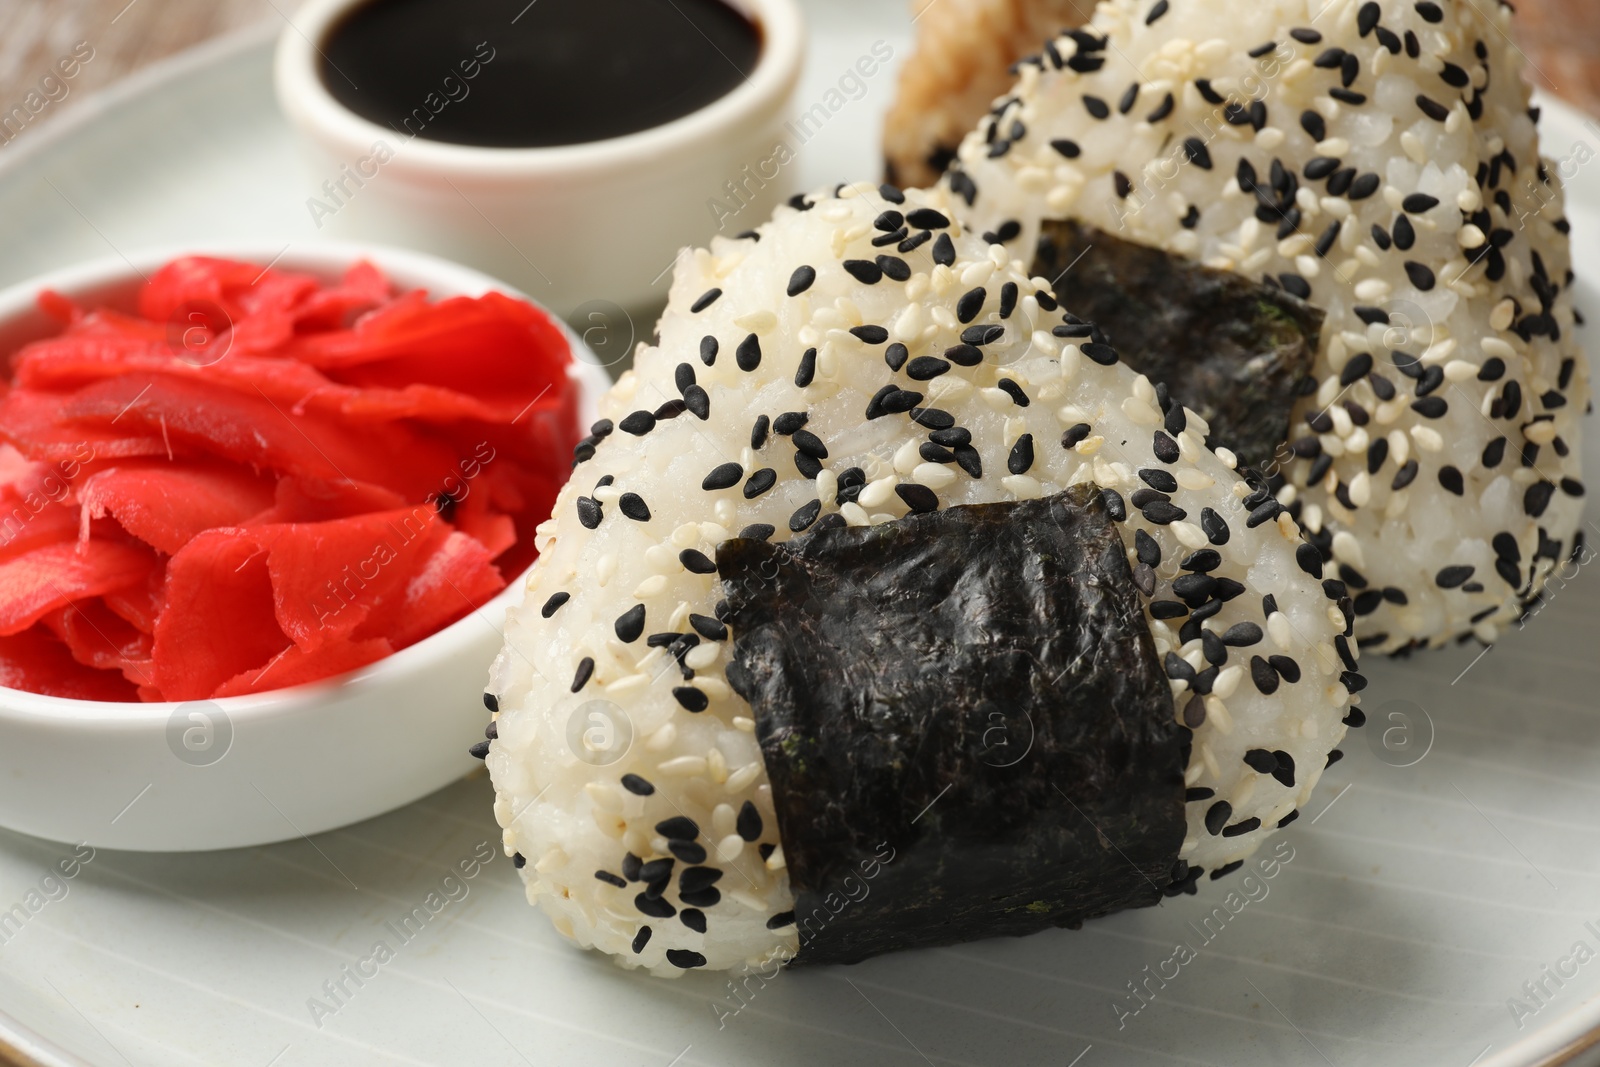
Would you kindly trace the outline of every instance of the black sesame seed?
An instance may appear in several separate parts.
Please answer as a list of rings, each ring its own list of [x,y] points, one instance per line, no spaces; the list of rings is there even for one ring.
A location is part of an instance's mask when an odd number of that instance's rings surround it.
[[[1064,158],[1071,159],[1077,158],[1082,152],[1077,142],[1067,139],[1055,139],[1050,142],[1051,147]]]
[[[700,832],[697,822],[685,816],[676,816],[657,823],[654,828],[656,833],[669,840],[686,841],[692,841],[698,838]]]
[[[698,385],[691,385],[683,392],[683,402],[686,408],[698,418],[703,421],[709,419],[710,409],[710,400],[709,395],[704,388]]]
[[[1096,363],[1105,366],[1115,365],[1118,361],[1117,351],[1109,345],[1097,342],[1089,342],[1081,346],[1082,353]]]
[[[761,836],[763,829],[763,819],[751,801],[746,800],[741,807],[736,820],[735,828],[743,840],[754,843]]]
[[[1083,102],[1086,109],[1092,117],[1098,120],[1103,120],[1109,117],[1110,109],[1107,103],[1102,99],[1094,95],[1086,94],[1083,97]]]
[[[1209,151],[1204,142],[1198,138],[1190,137],[1183,142],[1183,150],[1188,161],[1204,170],[1213,170],[1213,163]]]
[[[1136,557],[1143,563],[1149,566],[1154,567],[1159,565],[1162,557],[1162,551],[1159,544],[1143,530],[1137,530],[1135,534],[1135,547]]]
[[[795,429],[790,437],[797,451],[805,455],[818,459],[826,459],[829,454],[827,447],[818,436],[808,430],[802,429]]]
[[[1361,37],[1366,37],[1379,25],[1382,13],[1380,5],[1376,0],[1367,0],[1358,11],[1358,30]]]
[[[620,876],[604,870],[597,870],[594,875],[596,879],[619,888],[625,888],[628,884],[626,880]]]
[[[726,462],[713,469],[702,481],[702,490],[713,491],[729,488],[736,484],[742,479],[744,474],[742,466],[735,462]]]
[[[1412,284],[1421,291],[1428,291],[1434,288],[1436,281],[1434,272],[1424,264],[1414,261],[1406,261],[1404,265],[1405,270]]]
[[[887,277],[894,281],[903,282],[911,278],[912,270],[906,261],[896,256],[880,255],[875,258],[875,262]]]
[[[883,199],[891,203],[898,204],[904,203],[905,199],[904,193],[895,185],[888,183],[880,184],[879,192]]]
[[[1089,437],[1093,428],[1087,423],[1078,423],[1064,431],[1061,438],[1061,444],[1064,449],[1071,449]]]
[[[715,573],[717,569],[715,563],[703,553],[695,549],[684,549],[679,555],[680,562],[690,573],[705,574]]]
[[[843,268],[857,281],[867,285],[875,284],[883,278],[883,270],[874,262],[869,260],[853,259],[843,261]]]
[[[807,265],[802,265],[793,272],[787,287],[787,296],[792,297],[797,296],[809,289],[816,280],[816,271],[814,267]]]
[[[1411,408],[1427,418],[1440,418],[1448,411],[1448,403],[1443,397],[1435,396],[1427,396],[1412,403]]]
[[[1179,447],[1172,437],[1162,431],[1155,431],[1153,438],[1153,452],[1159,460],[1165,463],[1173,463],[1177,462],[1181,454]]]
[[[896,493],[914,513],[927,513],[937,510],[938,504],[937,496],[931,488],[915,483],[901,483],[894,488]]]
[[[1252,817],[1227,827],[1222,832],[1223,837],[1233,837],[1252,832],[1260,828],[1261,822],[1260,817]]]
[[[713,304],[722,294],[722,290],[718,288],[712,288],[696,299],[690,309],[691,313],[699,313]]]
[[[1442,569],[1436,574],[1435,583],[1439,588],[1450,589],[1457,588],[1470,579],[1476,570],[1473,566],[1465,565],[1452,565]]]
[[[623,418],[618,424],[618,428],[625,432],[635,436],[644,436],[654,429],[657,421],[654,415],[648,411],[638,410]]]
[[[1426,116],[1436,121],[1443,122],[1448,118],[1449,109],[1423,94],[1418,94],[1414,101]]]
[[[869,345],[876,345],[885,343],[888,338],[888,331],[882,326],[869,324],[850,328],[849,332],[858,339]]]
[[[629,773],[622,776],[621,783],[630,793],[641,796],[653,795],[655,788],[649,781],[638,775]]]
[[[1368,198],[1377,192],[1381,184],[1381,177],[1375,173],[1366,173],[1357,178],[1350,184],[1348,198],[1354,202]]]
[[[696,908],[686,908],[679,913],[679,919],[688,928],[698,933],[705,933],[707,926],[706,917],[704,912]]]
[[[1164,470],[1153,468],[1142,468],[1138,470],[1139,477],[1147,484],[1162,493],[1172,493],[1177,491],[1178,485],[1176,478],[1171,473]]]
[[[625,643],[631,643],[639,638],[643,632],[646,616],[646,609],[644,604],[636,604],[617,618],[614,623],[614,629],[617,637]]]
[[[1146,505],[1140,510],[1146,520],[1154,524],[1164,526],[1176,521],[1186,518],[1187,513],[1182,509],[1166,501],[1157,500]]]
[[[959,322],[963,324],[970,323],[981,311],[987,296],[986,290],[982,287],[977,287],[963,294],[958,300],[956,306],[956,311]]]
[[[625,516],[636,521],[647,522],[651,519],[650,510],[642,497],[635,493],[629,492],[622,495],[618,502],[619,508]]]
[[[802,388],[809,386],[814,379],[817,353],[816,348],[808,348],[803,354],[798,366],[794,379],[795,386]]]
[[[1222,640],[1225,645],[1232,647],[1248,647],[1258,643],[1263,639],[1263,632],[1257,624],[1247,621],[1234,624],[1222,635]]]
[[[1015,282],[1008,282],[1001,286],[998,314],[1001,319],[1008,319],[1015,309],[1019,295],[1019,288]]]
[[[1327,132],[1325,121],[1318,112],[1311,110],[1305,110],[1300,117],[1300,123],[1302,127],[1313,140],[1319,142],[1325,140]]]
[[[1340,384],[1347,387],[1365,376],[1373,369],[1373,358],[1370,353],[1362,352],[1350,358],[1342,369],[1340,375]]]
[[[570,691],[576,693],[583,689],[593,674],[595,663],[591,657],[584,657],[578,665]]]
[[[1523,504],[1526,514],[1535,518],[1541,517],[1547,508],[1553,496],[1555,485],[1547,481],[1542,481],[1529,486],[1525,492]]]
[[[580,522],[585,528],[594,529],[598,527],[603,516],[603,508],[599,502],[589,497],[581,496],[577,498],[576,505],[577,514]]]
[[[683,949],[667,949],[666,956],[668,962],[681,969],[690,969],[705,966],[707,962],[706,957],[699,952]]]
[[[1213,509],[1206,507],[1200,512],[1200,524],[1203,531],[1212,545],[1224,545],[1230,540],[1231,531],[1225,520]]]
[[[931,380],[947,372],[951,368],[951,363],[937,357],[929,356],[920,356],[910,361],[906,368],[907,376],[915,381],[926,381]]]
[[[680,392],[697,382],[695,371],[691,364],[681,362],[674,370],[674,383]]]
[[[904,344],[897,342],[888,346],[885,352],[885,361],[891,370],[898,371],[905,365],[908,357],[908,350]]]
[[[728,632],[726,625],[714,617],[691,612],[689,619],[691,627],[699,634],[709,640],[718,641],[726,639]]]
[[[1292,684],[1299,682],[1302,675],[1298,663],[1290,657],[1279,655],[1272,655],[1268,657],[1269,663],[1282,678]]]
[[[1272,751],[1258,748],[1247,750],[1243,757],[1243,762],[1253,770],[1260,774],[1267,775],[1275,773],[1278,768],[1278,760]]]
[[[662,404],[653,414],[658,421],[666,421],[680,416],[689,407],[683,399],[673,399]]]
[[[1439,482],[1443,488],[1455,495],[1460,496],[1464,495],[1464,480],[1462,474],[1458,468],[1448,465],[1441,468],[1438,475]]]
[[[956,259],[956,254],[953,242],[948,233],[942,233],[935,239],[930,252],[932,260],[937,264],[947,266],[953,265]]]
[[[693,864],[703,863],[707,858],[706,848],[692,841],[674,840],[668,842],[668,850],[676,857],[686,863]],[[685,903],[698,904],[699,902],[685,899]]]
[[[1030,400],[1019,384],[1011,378],[1001,377],[996,380],[996,387],[1007,394],[1018,407],[1026,407],[1030,406]]]
[[[1367,468],[1369,474],[1376,474],[1381,468],[1387,459],[1389,451],[1388,439],[1380,437],[1372,441],[1367,450]]]
[[[1315,157],[1309,161],[1302,170],[1306,178],[1315,181],[1320,181],[1327,178],[1340,168],[1342,160],[1332,157]]]
[[[922,207],[907,213],[906,222],[913,228],[931,230],[949,228],[950,220],[946,215],[932,208]]]
[[[1127,515],[1125,503],[1121,495],[1116,490],[1108,488],[1102,491],[1102,498],[1108,513],[1113,520],[1120,522],[1126,521]]]
[[[1259,656],[1251,657],[1250,669],[1252,680],[1259,691],[1266,695],[1271,695],[1277,690],[1280,684],[1280,677],[1268,661]]]
[[[1213,835],[1221,833],[1232,813],[1232,806],[1226,801],[1218,801],[1208,809],[1204,821],[1207,831]]]
[[[551,617],[566,603],[570,600],[570,593],[562,591],[554,594],[547,600],[541,609],[541,616],[547,619]],[[491,699],[491,695],[486,693],[486,704]],[[496,710],[491,705],[490,711]]]
[[[483,760],[487,758],[491,745],[490,740],[486,740],[478,742],[468,748],[468,754],[477,759]]]
[[[743,494],[746,499],[754,499],[772,488],[777,478],[775,470],[771,468],[761,468],[751,474],[744,485]]]
[[[788,524],[790,530],[797,533],[808,529],[817,519],[820,514],[822,505],[820,499],[813,499],[800,507],[791,515]]]
[[[1416,214],[1425,213],[1439,204],[1438,198],[1422,193],[1414,193],[1404,198],[1402,205],[1403,210],[1409,213]]]
[[[1019,437],[1010,451],[1007,462],[1007,468],[1012,475],[1018,475],[1025,474],[1031,467],[1034,461],[1033,435],[1025,433]]]

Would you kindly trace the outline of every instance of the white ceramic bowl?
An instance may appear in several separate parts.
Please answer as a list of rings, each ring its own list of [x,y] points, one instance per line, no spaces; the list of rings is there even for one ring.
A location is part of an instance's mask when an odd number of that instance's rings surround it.
[[[410,136],[352,113],[330,94],[319,76],[319,44],[341,17],[363,0],[306,0],[278,41],[274,80],[280,106],[305,140],[313,176],[306,207],[323,233],[402,244],[468,263],[514,283],[566,317],[581,316],[584,305],[614,302],[628,309],[649,306],[665,298],[665,274],[681,246],[702,244],[721,227],[735,233],[765,219],[792,182],[775,150],[791,140],[783,127],[804,60],[804,25],[795,0],[726,0],[762,27],[761,57],[747,79],[719,100],[670,122],[629,135],[581,144],[525,149],[465,146]],[[726,182],[740,182],[744,203],[733,223],[711,210],[713,200],[729,204]],[[561,106],[561,101],[528,101],[528,106]],[[343,182],[343,192],[322,188],[324,182]]]
[[[481,737],[488,718],[481,697],[508,605],[520,599],[524,578],[518,574],[502,594],[483,608],[413,646],[342,678],[255,695],[189,703],[111,704],[64,699],[0,688],[0,825],[45,838],[100,847],[143,850],[195,850],[237,847],[293,838],[361,820],[404,805],[460,777],[478,765],[465,750]],[[38,291],[48,287],[88,305],[128,306],[141,277],[176,255],[197,252],[267,264],[281,249],[231,247],[155,251],[61,270],[0,292],[0,351],[8,355],[20,344],[58,331],[34,306]],[[435,297],[516,291],[486,275],[430,256],[379,247],[335,244],[290,249],[276,265],[333,279],[358,258],[374,261],[398,286],[427,288]],[[583,342],[563,326],[575,358],[573,373],[583,391],[579,418],[586,427],[609,380]]]

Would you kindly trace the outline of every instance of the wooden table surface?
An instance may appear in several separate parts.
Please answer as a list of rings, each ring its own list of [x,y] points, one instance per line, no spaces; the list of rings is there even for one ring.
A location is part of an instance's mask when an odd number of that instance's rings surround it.
[[[295,0],[115,0],[0,0],[0,112],[9,111],[80,40],[93,47],[93,57],[68,85],[69,95],[45,108],[29,130],[72,108],[81,98],[162,57],[225,32],[262,21],[283,23],[298,5]],[[1517,0],[1520,38],[1534,83],[1600,115],[1600,0]],[[1496,0],[1464,0],[1488,5]],[[896,3],[900,0],[869,0],[876,3]]]

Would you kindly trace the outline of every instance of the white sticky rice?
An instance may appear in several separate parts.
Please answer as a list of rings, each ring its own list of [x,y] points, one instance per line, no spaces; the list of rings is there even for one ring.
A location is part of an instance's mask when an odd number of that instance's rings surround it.
[[[1074,217],[1128,239],[1298,290],[1327,313],[1315,393],[1299,403],[1278,467],[1289,483],[1279,493],[1329,559],[1327,575],[1350,585],[1361,643],[1385,651],[1472,635],[1487,643],[1520,614],[1556,564],[1579,551],[1581,422],[1590,403],[1587,365],[1575,342],[1563,193],[1553,167],[1543,167],[1509,6],[1487,0],[1250,0],[1106,0],[1086,29],[1055,38],[964,144],[950,182],[964,193],[968,225],[1003,237],[1017,256],[1033,249],[1040,219]]]
[[[721,597],[716,574],[700,573],[721,542],[758,523],[787,540],[811,501],[821,501],[819,522],[891,523],[932,493],[939,506],[1036,498],[1090,480],[1127,502],[1123,533],[1133,562],[1135,530],[1160,547],[1151,601],[1171,601],[1181,559],[1213,547],[1222,558],[1211,574],[1244,586],[1203,627],[1237,637],[1198,701],[1183,677],[1209,668],[1201,638],[1179,645],[1180,619],[1149,619],[1158,655],[1167,656],[1179,716],[1197,722],[1187,774],[1189,829],[1180,858],[1212,873],[1246,857],[1307,799],[1356,711],[1347,684],[1359,689],[1339,607],[1296,561],[1296,526],[1269,501],[1265,512],[1229,464],[1200,445],[1207,428],[1194,416],[1176,433],[1150,382],[1081,340],[1052,335],[1064,323],[1045,287],[1001,248],[939,218],[954,214],[950,195],[855,184],[784,207],[752,238],[720,240],[681,256],[656,346],[646,346],[602,404],[602,420],[539,537],[540,557],[491,678],[500,711],[488,760],[507,852],[521,859],[528,896],[569,939],[660,975],[699,965],[723,969],[797,950],[792,897],[751,709],[724,681],[732,641],[702,639],[677,660],[648,636],[704,627]],[[910,397],[882,398],[884,386],[914,393],[970,432],[982,475],[919,454],[930,433],[908,413]],[[623,874],[631,865],[672,859],[681,850],[664,894],[671,917],[640,913],[642,885]],[[918,380],[975,325],[996,327],[976,366],[951,364],[929,380]],[[721,869],[713,905],[685,908],[678,883],[685,866]],[[792,428],[798,412],[827,453],[815,478],[802,475]],[[1162,471],[1177,482],[1167,514],[1140,512],[1133,495]],[[703,863],[682,861],[683,841],[657,828],[675,818],[692,820]],[[1247,752],[1290,755],[1293,768],[1277,777],[1249,767]],[[841,476],[859,467],[863,486],[840,503]],[[770,469],[773,487],[747,498],[750,477]],[[1011,460],[1024,433],[1033,439],[1031,464]]]

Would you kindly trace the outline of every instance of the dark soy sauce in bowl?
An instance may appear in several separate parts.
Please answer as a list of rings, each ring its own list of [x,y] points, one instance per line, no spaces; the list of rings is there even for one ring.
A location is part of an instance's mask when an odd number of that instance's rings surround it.
[[[374,0],[354,9],[320,41],[321,79],[331,95],[351,111],[398,134],[463,145],[523,148],[579,144],[626,135],[659,126],[711,104],[743,83],[760,60],[761,28],[723,0],[506,0]]]

